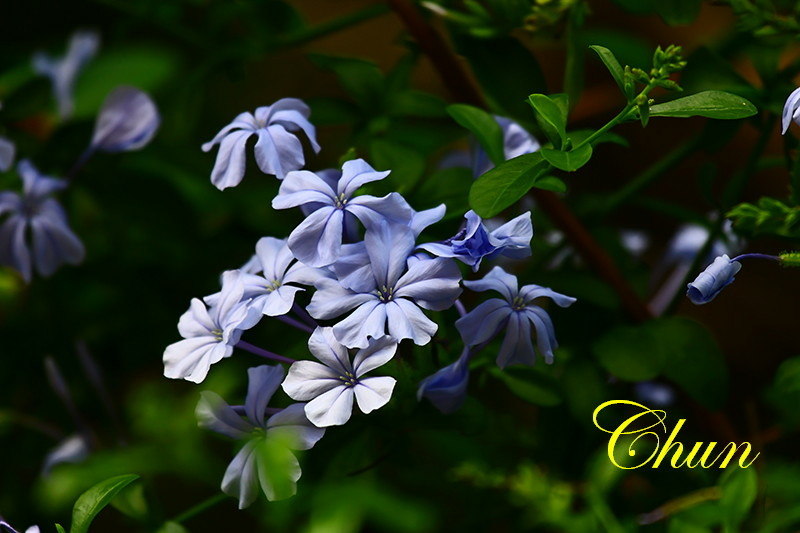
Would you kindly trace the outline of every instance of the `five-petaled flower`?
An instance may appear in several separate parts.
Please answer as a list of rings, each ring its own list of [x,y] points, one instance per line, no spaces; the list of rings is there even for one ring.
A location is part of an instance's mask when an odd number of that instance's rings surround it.
[[[253,134],[258,136],[254,151],[257,164],[262,172],[273,175],[282,180],[288,172],[302,168],[305,162],[302,144],[296,133],[301,130],[305,133],[314,151],[319,152],[320,148],[316,140],[316,129],[308,120],[310,109],[303,101],[293,98],[283,98],[268,106],[256,108],[255,114],[248,112],[241,113],[228,125],[221,129],[211,141],[202,145],[202,150],[208,153],[216,143],[220,145],[211,176],[212,183],[221,190],[238,185],[245,174],[245,149],[247,141]]]
[[[0,264],[10,266],[17,270],[28,283],[31,279],[33,266],[43,276],[51,276],[63,263],[78,264],[84,259],[85,251],[82,243],[69,227],[66,214],[60,204],[51,195],[67,187],[67,182],[42,175],[28,160],[22,159],[16,167],[23,181],[23,191],[22,195],[10,191],[0,192],[0,217],[8,213],[8,217],[0,226]],[[27,243],[29,232],[31,243]]]
[[[198,425],[237,440],[247,441],[229,465],[223,477],[222,492],[239,499],[239,509],[247,507],[257,498],[259,484],[269,501],[291,497],[296,491],[296,482],[301,476],[301,470],[298,462],[291,450],[306,450],[311,448],[323,437],[325,430],[311,424],[305,414],[304,404],[293,404],[283,409],[269,408],[268,404],[284,378],[283,367],[265,365],[248,369],[249,382],[245,405],[237,411],[216,394],[209,391],[203,392],[196,410]]]
[[[164,376],[171,378],[182,378],[199,384],[205,379],[211,365],[231,355],[235,344],[240,340],[242,331],[254,325],[259,316],[248,308],[247,303],[242,301],[244,288],[241,282],[239,271],[229,271],[224,273],[222,291],[213,297],[213,303],[208,309],[201,299],[192,299],[190,309],[180,317],[178,329],[184,339],[168,346],[163,354]]]
[[[292,364],[287,377],[282,386],[285,392],[293,399],[308,402],[305,406],[305,412],[311,422],[320,428],[347,423],[351,415],[354,399],[362,412],[367,414],[383,406],[390,400],[396,381],[393,377],[362,377],[367,373],[385,364],[394,356],[397,346],[396,340],[386,336],[369,342],[368,347],[358,350],[352,362],[347,348],[341,345],[334,336],[331,328],[316,328],[308,343],[309,350],[321,363],[313,361],[298,361]]]
[[[407,226],[383,222],[367,230],[363,246],[353,247],[357,251],[344,262],[338,262],[332,267],[338,279],[321,278],[314,284],[317,289],[307,309],[314,318],[326,320],[336,318],[355,308],[353,313],[333,326],[333,332],[338,341],[350,348],[367,348],[369,336],[376,339],[388,334],[398,341],[409,338],[417,345],[427,344],[438,328],[437,324],[426,317],[420,308],[440,311],[451,307],[460,294],[460,272],[453,259],[441,258],[408,260],[415,245],[414,232]]]
[[[273,208],[280,210],[312,203],[316,208],[289,236],[289,247],[300,261],[314,267],[322,267],[334,263],[341,252],[343,234],[347,232],[346,225],[352,223],[351,215],[360,220],[367,229],[384,220],[408,225],[413,213],[407,202],[397,193],[391,193],[381,198],[369,195],[353,196],[357,189],[367,183],[384,179],[390,171],[377,172],[361,158],[343,163],[341,176],[333,187],[331,181],[309,171],[297,171],[288,174],[272,203]]]
[[[727,255],[723,254],[722,256],[716,258],[704,271],[699,274],[695,280],[687,285],[687,296],[693,304],[700,305],[705,304],[713,300],[722,290],[733,282],[735,274],[741,269],[741,263],[730,259]]]
[[[501,267],[494,267],[482,280],[464,281],[465,286],[474,291],[494,290],[503,295],[504,299],[493,298],[482,303],[455,323],[466,345],[476,346],[488,341],[505,327],[506,333],[496,363],[502,368],[512,364],[534,365],[535,361],[535,353],[532,342],[531,323],[536,333],[537,347],[544,356],[547,363],[552,363],[554,349],[558,347],[552,322],[546,311],[532,302],[538,298],[548,297],[561,307],[569,307],[576,299],[537,285],[527,285],[519,289],[516,276],[506,273]]]

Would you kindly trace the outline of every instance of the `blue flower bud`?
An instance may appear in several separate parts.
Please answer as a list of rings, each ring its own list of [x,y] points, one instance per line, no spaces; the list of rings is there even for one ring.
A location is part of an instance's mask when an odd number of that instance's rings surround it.
[[[127,86],[120,86],[113,90],[106,98],[97,119],[90,148],[106,152],[117,152],[137,150],[147,145],[154,135],[160,124],[160,116],[154,103],[147,94],[133,87]]]
[[[428,398],[438,410],[445,414],[453,413],[461,407],[466,395],[469,373],[468,363],[469,357],[469,352],[467,348],[456,362],[441,369],[421,382],[418,390],[417,397],[419,401],[424,397]]]
[[[718,295],[721,290],[734,281],[734,276],[741,268],[741,263],[731,260],[726,254],[719,257],[701,273],[697,277],[692,283],[688,284],[687,296],[694,304],[699,305],[707,303],[711,301]]]
[[[782,134],[786,133],[792,121],[796,123],[800,124],[800,88],[797,88],[790,94],[785,103],[782,114]]]

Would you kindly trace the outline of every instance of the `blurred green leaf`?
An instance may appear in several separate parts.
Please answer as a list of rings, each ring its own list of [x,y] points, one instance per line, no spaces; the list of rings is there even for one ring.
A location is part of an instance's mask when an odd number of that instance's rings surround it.
[[[755,468],[742,468],[735,466],[726,470],[722,476],[719,484],[722,492],[719,504],[723,511],[725,525],[728,530],[735,530],[748,514],[755,501],[758,491],[758,480]]]
[[[535,405],[554,406],[563,402],[563,396],[557,382],[550,376],[532,368],[516,367],[501,369],[495,366],[491,366],[489,371],[492,376],[505,383],[511,392],[522,399]]]
[[[662,371],[666,361],[666,355],[652,321],[638,326],[622,326],[611,330],[593,345],[593,351],[599,362],[612,374],[621,379],[629,381],[642,381],[652,379],[658,376]]]
[[[503,134],[502,129],[492,115],[478,108],[464,104],[455,104],[447,107],[447,113],[459,124],[471,132],[486,152],[492,162],[497,166],[505,160],[504,151]]]
[[[567,185],[560,179],[556,177],[552,176],[545,176],[538,179],[534,182],[533,187],[539,189],[562,193],[567,191]]]
[[[189,533],[189,530],[187,529],[179,523],[172,521],[170,521],[165,523],[158,529],[156,533]]]
[[[541,174],[546,173],[549,167],[539,152],[520,156],[504,162],[481,176],[472,185],[469,195],[470,205],[476,213],[485,218],[493,217],[525,195],[534,184]]]
[[[649,111],[651,116],[672,117],[686,117],[699,116],[720,119],[739,119],[748,117],[756,114],[758,110],[747,100],[741,97],[727,92],[711,90],[680,98],[664,103],[651,106]]]
[[[539,149],[543,158],[553,166],[561,170],[571,172],[578,170],[587,163],[591,158],[592,152],[592,148],[591,144],[586,144],[569,151],[563,151],[546,148]]]
[[[71,529],[70,527],[70,533],[87,533],[92,521],[101,510],[108,505],[121,490],[140,477],[137,475],[123,475],[110,478],[97,484],[82,494],[77,500],[73,509]]]
[[[380,107],[380,99],[383,95],[384,85],[384,77],[377,65],[364,59],[341,57],[315,53],[309,55],[309,59],[318,66],[333,71],[342,87],[353,99],[358,105],[367,110],[374,110]]]
[[[694,21],[699,14],[701,6],[701,0],[659,0],[652,3],[656,11],[663,20],[668,24],[672,26],[687,25]]]
[[[419,152],[395,142],[384,139],[375,139],[370,144],[371,162],[376,169],[391,169],[391,173],[385,180],[392,189],[400,193],[404,193],[415,185],[423,175],[425,168],[425,159]]]

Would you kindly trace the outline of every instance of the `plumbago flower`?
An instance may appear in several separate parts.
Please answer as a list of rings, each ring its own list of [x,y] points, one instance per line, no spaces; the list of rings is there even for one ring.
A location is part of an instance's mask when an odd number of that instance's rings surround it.
[[[733,282],[735,274],[741,269],[742,264],[736,260],[732,260],[726,255],[722,255],[714,260],[704,271],[699,274],[695,280],[687,285],[687,296],[693,304],[700,305],[708,303],[714,299],[722,290]]]
[[[467,346],[476,346],[488,341],[505,327],[506,333],[496,362],[502,368],[512,364],[534,365],[535,361],[535,353],[531,338],[531,323],[536,333],[537,346],[548,364],[553,361],[553,350],[558,347],[552,322],[546,311],[532,302],[538,298],[548,297],[561,307],[569,307],[576,299],[537,285],[527,285],[519,289],[516,276],[506,273],[501,267],[494,267],[482,280],[464,281],[465,286],[474,291],[493,290],[503,295],[504,299],[491,299],[482,303],[466,315],[456,321],[456,326]]]
[[[362,253],[347,263],[336,263],[332,268],[338,279],[321,278],[315,283],[316,291],[307,309],[314,318],[327,320],[336,318],[353,309],[353,313],[333,326],[333,333],[339,342],[350,348],[367,348],[370,337],[378,339],[389,333],[397,342],[408,338],[418,345],[427,344],[438,328],[437,324],[426,317],[420,308],[439,311],[451,307],[462,291],[459,286],[461,274],[454,260],[443,258],[408,260],[415,246],[414,234],[408,226],[383,222],[367,230]],[[354,270],[367,275],[350,275]]]
[[[133,87],[127,86],[120,86],[115,89],[106,97],[96,121],[93,135],[90,146],[90,150],[98,150],[111,153],[126,151],[138,150],[148,144],[155,134],[160,124],[160,116],[157,108],[151,98],[145,93]]]
[[[18,533],[18,531],[14,528],[1,517],[0,518],[0,533]],[[24,533],[40,533],[40,528],[37,526],[31,526],[24,531]]]
[[[785,103],[782,115],[782,134],[786,133],[792,121],[800,125],[800,88],[797,88],[790,94]]]
[[[440,257],[452,257],[460,260],[477,271],[483,258],[491,259],[499,255],[511,258],[518,259],[531,255],[530,242],[533,236],[533,231],[530,212],[526,212],[494,230],[489,232],[479,216],[471,210],[465,214],[466,223],[464,227],[453,237],[443,242],[422,244],[420,248]]]
[[[279,194],[271,201],[274,209],[283,209],[310,204],[316,207],[299,226],[289,235],[289,246],[296,258],[311,267],[322,267],[334,263],[341,253],[343,234],[347,232],[346,227],[349,214],[360,220],[368,228],[384,220],[404,224],[411,220],[413,212],[405,200],[397,193],[391,193],[381,198],[368,195],[354,196],[355,191],[365,184],[384,179],[390,171],[377,172],[361,158],[343,163],[341,176],[333,187],[329,176],[324,178],[308,171],[297,171],[289,173],[279,189]]]
[[[197,383],[203,382],[211,365],[232,354],[234,346],[239,342],[242,332],[255,324],[258,316],[247,308],[246,302],[242,302],[244,287],[240,279],[241,273],[237,271],[230,271],[223,274],[223,288],[209,308],[198,298],[192,299],[189,310],[181,316],[177,328],[184,339],[168,346],[163,354],[164,374],[167,378],[184,379]]]
[[[348,421],[351,415],[354,400],[365,415],[385,405],[390,400],[396,381],[393,377],[362,377],[367,373],[387,363],[396,353],[397,341],[387,336],[370,341],[367,347],[358,351],[352,361],[347,349],[337,341],[331,328],[316,328],[308,343],[309,350],[321,363],[313,361],[298,361],[292,364],[287,377],[281,386],[292,399],[309,402],[305,405],[305,413],[310,421],[318,427],[342,425]]]
[[[424,379],[418,387],[417,396],[418,402],[425,396],[441,412],[445,414],[452,413],[459,409],[465,400],[469,374],[469,361],[472,354],[467,346],[456,361]]]
[[[302,144],[295,132],[303,130],[316,154],[321,149],[316,140],[316,129],[308,120],[310,109],[303,101],[293,98],[283,98],[268,106],[258,107],[254,114],[247,112],[241,113],[228,125],[221,129],[211,141],[202,145],[202,151],[209,152],[215,144],[221,144],[211,176],[212,183],[221,190],[238,185],[245,174],[245,149],[247,141],[253,134],[258,136],[254,151],[257,164],[263,173],[275,175],[279,179],[283,179],[288,172],[302,168],[305,163]]]
[[[72,93],[75,82],[79,73],[96,53],[99,47],[99,37],[95,32],[87,31],[78,31],[71,36],[66,54],[62,58],[57,59],[42,53],[37,53],[33,59],[33,67],[36,72],[50,78],[52,82],[54,95],[57,100],[60,118],[64,119],[71,115],[74,107]]]
[[[311,424],[305,414],[303,403],[294,404],[282,409],[269,408],[268,404],[284,378],[283,367],[264,365],[248,369],[249,384],[244,407],[238,410],[230,406],[218,395],[209,391],[202,392],[196,411],[198,425],[234,439],[247,441],[227,468],[221,486],[223,492],[239,499],[239,509],[247,507],[257,499],[259,485],[269,501],[286,498],[295,494],[297,482],[301,476],[301,470],[297,459],[291,450],[306,450],[311,448],[323,437],[325,430]]]
[[[0,136],[0,172],[4,172],[10,169],[13,164],[16,152],[16,148],[14,143],[8,139]]]
[[[21,195],[10,191],[0,192],[0,216],[9,215],[0,227],[0,264],[9,266],[18,271],[27,282],[31,281],[33,267],[45,278],[54,273],[63,263],[78,264],[84,259],[85,251],[82,243],[68,226],[66,214],[60,204],[51,195],[67,187],[67,182],[42,175],[29,160],[21,160],[16,167],[23,181],[23,191]]]
[[[540,147],[540,143],[521,126],[512,120],[505,117],[498,116],[494,116],[495,121],[500,125],[503,133],[504,151],[504,156],[506,160],[537,151]],[[492,169],[494,165],[484,150],[479,146],[474,150],[473,161],[473,176],[477,178]]]

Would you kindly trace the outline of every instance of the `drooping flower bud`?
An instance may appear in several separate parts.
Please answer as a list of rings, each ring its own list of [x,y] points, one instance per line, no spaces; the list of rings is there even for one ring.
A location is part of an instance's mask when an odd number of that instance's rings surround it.
[[[160,117],[157,108],[151,98],[145,93],[133,87],[127,86],[120,86],[112,91],[106,98],[97,119],[91,143],[91,149],[112,153],[136,150],[145,146],[153,137],[160,124]]]

